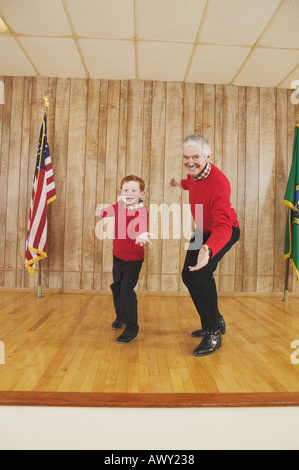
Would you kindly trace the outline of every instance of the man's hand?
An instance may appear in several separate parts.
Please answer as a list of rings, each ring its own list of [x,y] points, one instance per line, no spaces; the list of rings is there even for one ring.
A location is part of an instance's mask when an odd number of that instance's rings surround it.
[[[170,182],[170,186],[173,187],[181,187],[181,183],[175,180],[175,178],[173,178]]]
[[[197,265],[193,267],[189,266],[189,268],[190,272],[197,271],[201,269],[206,266],[209,262],[210,258],[210,253],[209,248],[207,245],[203,245],[200,251],[199,252],[197,263]]]

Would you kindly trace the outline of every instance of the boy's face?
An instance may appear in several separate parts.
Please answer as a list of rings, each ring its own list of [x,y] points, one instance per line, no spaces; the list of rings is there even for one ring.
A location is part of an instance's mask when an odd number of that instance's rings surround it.
[[[139,183],[138,183],[134,181],[129,181],[131,182],[124,183],[120,194],[125,204],[130,205],[137,204],[141,198],[143,198],[145,194],[145,192],[141,192],[140,188]]]

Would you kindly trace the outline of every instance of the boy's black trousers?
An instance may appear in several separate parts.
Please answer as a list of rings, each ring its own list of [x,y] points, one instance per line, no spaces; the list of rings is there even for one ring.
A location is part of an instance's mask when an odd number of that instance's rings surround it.
[[[207,242],[210,234],[202,235],[197,228],[193,235],[186,257],[185,263],[182,274],[182,278],[184,283],[188,289],[194,304],[201,319],[202,327],[204,330],[215,331],[219,329],[220,314],[218,308],[218,297],[217,290],[213,274],[216,270],[219,262],[224,256],[237,242],[240,238],[240,227],[233,227],[232,236],[229,242],[225,245],[223,249],[214,256],[205,267],[198,271],[189,272],[189,266],[196,266],[198,257],[201,246]],[[195,239],[204,241],[198,246],[194,246]]]
[[[113,283],[111,287],[117,319],[122,321],[126,326],[124,333],[134,337],[138,335],[139,330],[138,321],[137,298],[134,288],[136,287],[139,277],[140,272],[142,267],[143,261],[123,261],[113,255]]]

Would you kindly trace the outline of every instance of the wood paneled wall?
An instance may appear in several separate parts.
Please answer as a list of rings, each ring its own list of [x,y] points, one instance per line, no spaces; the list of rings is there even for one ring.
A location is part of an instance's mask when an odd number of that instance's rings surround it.
[[[182,139],[188,134],[195,132],[204,134],[211,141],[213,152],[212,161],[229,177],[232,188],[232,203],[238,213],[242,232],[241,241],[222,262],[216,276],[220,292],[270,293],[283,291],[285,263],[283,259],[286,212],[283,200],[291,163],[296,110],[290,99],[291,92],[286,90],[159,82],[7,77],[0,77],[5,83],[6,104],[0,107],[0,186],[1,190],[0,213],[0,288],[33,287],[37,282],[37,273],[32,277],[24,270],[25,241],[38,139],[43,110],[43,96],[49,94],[48,134],[58,198],[49,208],[48,257],[42,264],[44,287],[55,289],[110,290],[112,258],[110,240],[100,241],[95,235],[97,220],[94,215],[96,206],[101,203],[116,203],[121,179],[128,174],[137,174],[146,181],[146,204],[187,204],[188,195],[169,187],[171,177],[184,175],[180,156]],[[138,289],[142,291],[185,291],[180,276],[185,253],[184,248],[186,240],[163,240],[159,237],[147,251]],[[295,277],[291,276],[290,290],[296,290]]]

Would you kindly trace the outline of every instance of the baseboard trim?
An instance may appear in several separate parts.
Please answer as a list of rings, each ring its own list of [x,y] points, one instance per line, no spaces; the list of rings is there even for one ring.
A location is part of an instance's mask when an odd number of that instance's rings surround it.
[[[42,291],[43,295],[59,294],[78,295],[91,295],[104,296],[111,295],[111,291],[86,290],[82,289],[55,289],[43,288]],[[285,294],[281,293],[255,293],[233,292],[228,292],[224,293],[218,293],[219,298],[224,297],[236,297],[247,298],[251,297],[255,298],[271,298],[280,299],[282,302]],[[172,297],[176,296],[181,297],[190,297],[188,292],[157,291],[137,291],[138,296],[142,297],[143,296],[155,297],[159,296],[164,297],[170,296]],[[0,292],[31,293],[36,296],[37,294],[37,289],[33,288],[8,288],[0,287]],[[290,299],[299,297],[299,293],[289,293],[288,295]]]
[[[0,406],[59,407],[131,408],[227,408],[250,407],[299,407],[299,393],[209,393],[199,394],[195,393],[187,394],[149,394],[98,393],[40,392],[0,391]]]

